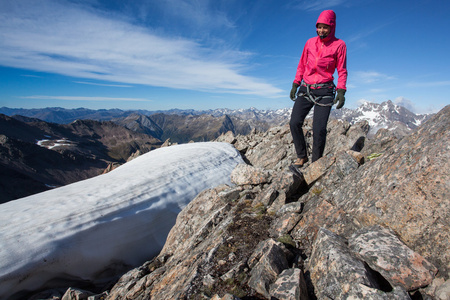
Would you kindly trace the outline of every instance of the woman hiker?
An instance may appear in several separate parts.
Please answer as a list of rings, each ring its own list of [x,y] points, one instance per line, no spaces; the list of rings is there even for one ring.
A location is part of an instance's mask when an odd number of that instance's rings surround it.
[[[335,37],[336,16],[333,10],[325,10],[320,15],[316,24],[316,31],[318,36],[312,38],[307,41],[304,47],[297,70],[290,94],[291,100],[295,101],[292,112],[290,122],[290,128],[297,156],[297,159],[292,166],[298,167],[302,167],[308,160],[306,144],[302,128],[304,121],[310,110],[314,107],[313,124],[313,135],[312,162],[318,160],[323,154],[325,146],[327,130],[327,124],[332,105],[337,103],[337,109],[343,108],[345,101],[346,83],[347,79],[346,58],[346,46],[345,42]],[[337,68],[338,78],[337,86],[335,88],[333,74]],[[301,87],[300,88],[297,94],[297,87]]]

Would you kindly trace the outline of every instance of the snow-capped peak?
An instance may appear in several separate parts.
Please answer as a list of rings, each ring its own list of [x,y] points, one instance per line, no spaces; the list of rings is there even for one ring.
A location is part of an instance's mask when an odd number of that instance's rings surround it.
[[[333,113],[335,117],[347,120],[352,124],[362,121],[368,121],[370,128],[370,134],[373,135],[381,128],[391,129],[396,128],[403,131],[408,131],[414,129],[430,116],[426,115],[417,115],[405,108],[397,105],[390,100],[380,104],[367,101],[365,101],[355,110],[346,109],[338,110],[334,110]]]

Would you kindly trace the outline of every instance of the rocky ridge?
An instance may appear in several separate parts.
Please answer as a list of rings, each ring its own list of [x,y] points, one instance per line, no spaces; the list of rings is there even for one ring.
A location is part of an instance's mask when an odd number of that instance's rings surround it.
[[[264,132],[254,132],[246,136],[235,136],[229,131],[217,140],[233,143],[249,163],[240,165],[233,171],[231,179],[235,186],[220,186],[200,193],[179,215],[160,254],[143,265],[128,272],[110,289],[99,294],[73,289],[68,290],[62,299],[100,298],[113,299],[374,299],[449,299],[450,291],[449,270],[449,169],[449,140],[450,106],[447,107],[402,140],[382,130],[375,139],[367,139],[368,123],[362,122],[351,125],[346,122],[331,120],[328,127],[330,131],[324,158],[304,166],[302,178],[293,176],[286,168],[295,157],[288,126],[276,127]],[[307,122],[305,129],[308,144],[311,144],[311,131]]]

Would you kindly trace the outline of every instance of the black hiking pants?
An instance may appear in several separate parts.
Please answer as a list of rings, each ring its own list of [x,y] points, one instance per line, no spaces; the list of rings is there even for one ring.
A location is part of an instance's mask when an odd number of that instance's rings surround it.
[[[311,89],[310,92],[313,96],[329,96],[331,97],[321,98],[316,102],[323,104],[327,104],[330,106],[322,106],[315,104],[302,96],[297,97],[293,107],[290,122],[290,128],[296,152],[298,158],[304,158],[308,156],[307,149],[302,127],[305,119],[309,112],[314,106],[313,117],[313,136],[312,159],[312,163],[322,157],[325,147],[327,131],[327,124],[331,110],[331,105],[334,100],[334,88],[321,88],[319,89]],[[302,86],[301,85],[299,93],[306,92],[306,87]]]

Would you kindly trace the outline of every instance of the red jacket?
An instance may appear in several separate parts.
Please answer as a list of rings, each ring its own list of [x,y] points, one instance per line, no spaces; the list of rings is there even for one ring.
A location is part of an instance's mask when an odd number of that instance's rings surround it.
[[[333,76],[336,69],[338,73],[338,81],[336,89],[346,89],[347,74],[346,61],[346,46],[345,42],[335,37],[336,17],[335,13],[331,10],[325,10],[320,15],[316,24],[321,23],[329,25],[331,28],[330,33],[326,37],[322,39],[318,36],[310,39],[306,42],[297,70],[294,82],[300,85],[302,80],[308,84],[319,84],[335,80]]]

